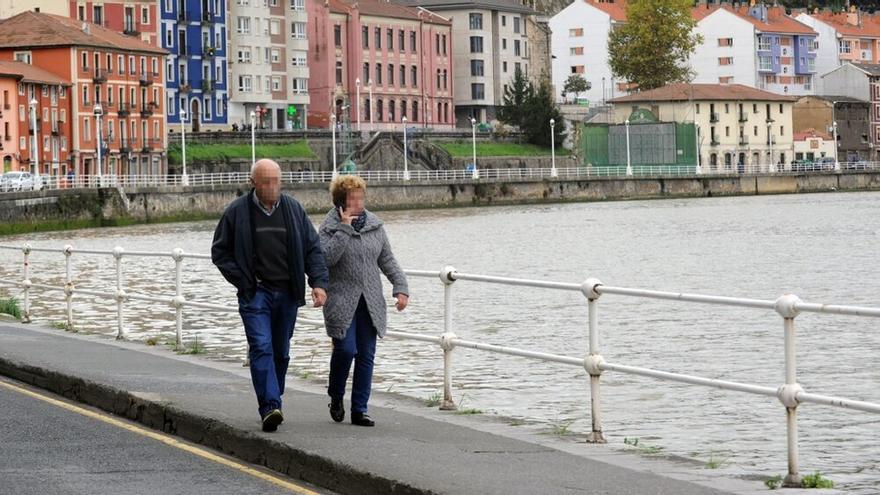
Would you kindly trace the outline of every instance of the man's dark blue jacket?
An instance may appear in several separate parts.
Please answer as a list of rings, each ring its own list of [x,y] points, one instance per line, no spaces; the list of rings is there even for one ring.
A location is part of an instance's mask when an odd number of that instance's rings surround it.
[[[212,260],[226,280],[237,288],[239,296],[249,299],[254,296],[256,289],[256,281],[253,269],[254,265],[254,231],[251,220],[251,209],[257,208],[253,201],[254,189],[250,193],[237,198],[226,209],[215,231],[211,250]],[[288,253],[291,285],[290,293],[300,306],[305,305],[305,275],[308,274],[309,287],[327,289],[330,280],[318,234],[300,203],[291,197],[281,193],[278,207],[283,214],[288,234]]]

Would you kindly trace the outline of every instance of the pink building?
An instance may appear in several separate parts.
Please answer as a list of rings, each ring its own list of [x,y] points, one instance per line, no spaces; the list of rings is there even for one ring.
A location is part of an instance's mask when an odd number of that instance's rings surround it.
[[[425,9],[416,9],[378,0],[329,0],[306,2],[309,18],[309,85],[310,103],[308,117],[309,127],[329,127],[331,114],[335,112],[338,122],[349,120],[354,130],[360,120],[361,130],[370,130],[371,124],[375,130],[400,128],[404,116],[409,126],[440,128],[454,128],[452,57],[452,26],[450,21]]]

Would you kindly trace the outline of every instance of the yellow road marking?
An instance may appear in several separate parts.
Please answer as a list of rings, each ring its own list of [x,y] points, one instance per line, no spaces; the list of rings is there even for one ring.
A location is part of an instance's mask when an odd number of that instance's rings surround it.
[[[22,387],[0,380],[0,387],[46,402],[55,406],[155,440],[175,448],[185,451],[202,458],[225,466],[302,495],[319,495],[318,493],[288,481],[216,454],[199,447],[185,443],[168,435],[137,426],[117,419],[105,414],[99,413],[58,400],[32,391]]]

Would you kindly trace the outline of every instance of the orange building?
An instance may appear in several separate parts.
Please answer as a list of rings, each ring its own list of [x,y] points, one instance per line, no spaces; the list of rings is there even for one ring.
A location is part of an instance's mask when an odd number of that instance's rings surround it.
[[[23,171],[36,172],[37,157],[40,165],[40,174],[65,175],[69,169],[71,127],[68,117],[71,113],[70,83],[50,72],[21,62],[1,61],[0,66],[0,92],[3,104],[0,122],[2,129],[2,139],[0,147],[3,163],[3,171]],[[38,130],[36,142],[34,138],[34,116]],[[37,105],[30,105],[33,100]]]
[[[55,15],[33,12],[25,12],[0,22],[0,61],[19,61],[46,70],[69,82],[71,103],[70,164],[78,175],[98,175],[98,121],[100,130],[102,174],[131,175],[162,175],[168,172],[165,141],[165,50],[150,45],[140,40],[91,24]],[[53,131],[47,118],[36,126],[40,139]]]

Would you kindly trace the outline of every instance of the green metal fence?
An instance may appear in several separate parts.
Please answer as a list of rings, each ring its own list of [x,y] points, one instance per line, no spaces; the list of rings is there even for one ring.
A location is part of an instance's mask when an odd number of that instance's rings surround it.
[[[689,166],[696,167],[696,139],[694,123],[640,123],[629,125],[629,153],[634,175],[666,171],[673,172]],[[583,158],[583,166],[597,169],[608,168],[625,168],[627,164],[627,135],[626,126],[622,124],[583,124],[581,132],[580,146]]]

